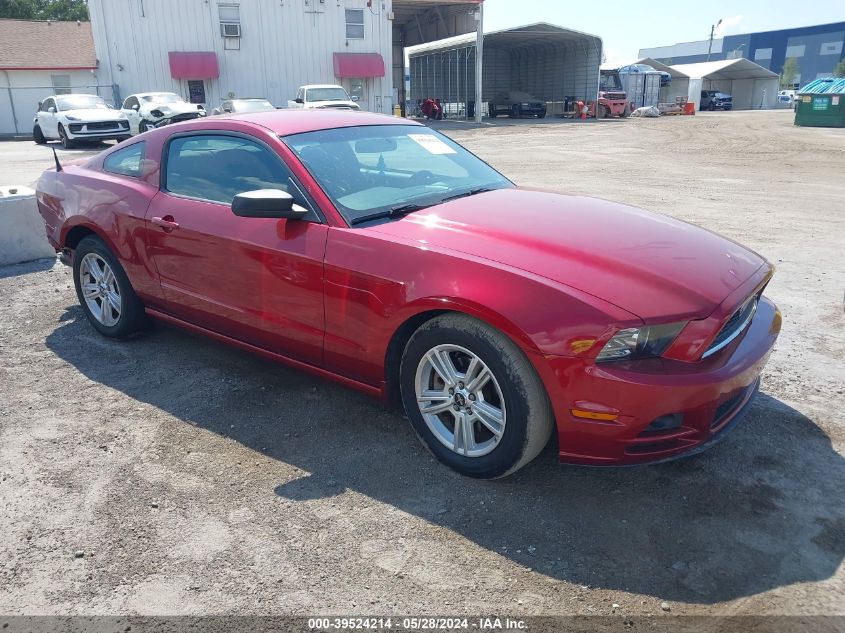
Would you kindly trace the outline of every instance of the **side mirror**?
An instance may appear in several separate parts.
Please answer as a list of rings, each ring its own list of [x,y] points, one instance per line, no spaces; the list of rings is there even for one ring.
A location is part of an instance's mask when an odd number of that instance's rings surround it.
[[[39,101],[38,104],[37,109],[39,112],[42,108],[43,102]]]
[[[135,104],[130,108],[136,111],[138,111],[140,106],[138,105],[140,104]]]
[[[303,98],[299,97],[298,96],[295,100],[295,103],[302,104],[304,104],[304,102]]]
[[[351,97],[351,101],[356,103],[358,102],[360,98],[356,95],[354,95]]]
[[[294,219],[303,219],[308,213],[307,209],[295,204],[292,196],[283,190],[275,189],[261,189],[240,193],[235,196],[232,203],[233,214],[240,217],[257,218]]]
[[[51,106],[51,107],[48,108],[48,112],[51,113],[56,113],[56,108]]]

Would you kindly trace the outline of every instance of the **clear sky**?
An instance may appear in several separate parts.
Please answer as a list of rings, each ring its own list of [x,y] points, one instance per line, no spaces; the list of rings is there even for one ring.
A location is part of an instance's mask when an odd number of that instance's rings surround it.
[[[723,18],[723,34],[736,34],[845,21],[845,0],[691,0],[678,2],[629,0],[622,2],[614,0],[588,0],[581,2],[566,0],[485,0],[485,31],[497,30],[542,21],[600,36],[603,40],[606,63],[614,66],[634,61],[640,48],[668,45],[683,42],[708,39],[711,25]]]

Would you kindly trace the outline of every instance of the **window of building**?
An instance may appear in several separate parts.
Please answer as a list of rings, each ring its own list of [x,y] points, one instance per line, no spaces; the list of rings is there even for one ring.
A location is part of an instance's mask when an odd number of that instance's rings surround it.
[[[761,48],[755,50],[754,57],[754,61],[765,60],[770,60],[772,56],[772,48]]]
[[[804,57],[806,45],[802,44],[800,45],[793,45],[787,47],[785,56],[787,59],[793,57]]]
[[[841,55],[843,47],[843,41],[837,42],[829,42],[821,44],[820,51],[820,55]]]
[[[291,172],[278,156],[261,144],[241,137],[208,134],[174,138],[169,144],[167,152],[166,177],[166,190],[173,194],[206,201],[230,205],[236,194],[259,189],[280,189],[289,193],[294,197],[295,203],[307,208],[311,208],[292,178]]]
[[[129,176],[137,178],[141,176],[141,166],[144,153],[145,142],[140,142],[129,146],[124,149],[116,151],[107,156],[103,165],[104,170],[111,173]]]
[[[240,13],[238,4],[218,4],[218,11],[221,33],[225,37],[241,37]]]
[[[346,39],[364,39],[364,9],[345,9],[346,23]]]
[[[59,75],[51,75],[52,86],[55,94],[71,94],[71,86],[70,75],[66,74]]]

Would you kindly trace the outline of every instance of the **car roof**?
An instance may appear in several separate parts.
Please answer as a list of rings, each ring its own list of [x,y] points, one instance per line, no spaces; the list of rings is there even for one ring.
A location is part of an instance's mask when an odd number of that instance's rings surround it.
[[[342,86],[335,84],[308,84],[301,86],[304,88],[309,88],[307,89],[316,88],[343,88]]]
[[[338,110],[283,109],[271,111],[250,113],[239,113],[213,118],[240,121],[262,126],[281,136],[313,131],[338,128],[361,126],[392,125],[411,125],[423,127],[420,123],[403,118],[375,113]],[[203,118],[195,121],[209,121]]]

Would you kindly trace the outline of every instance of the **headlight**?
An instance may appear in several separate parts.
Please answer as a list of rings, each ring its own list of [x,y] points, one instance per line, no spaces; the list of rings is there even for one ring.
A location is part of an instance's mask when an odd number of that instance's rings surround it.
[[[675,339],[687,322],[680,322],[662,325],[646,326],[639,328],[629,328],[618,331],[606,344],[596,358],[597,362],[606,361],[639,359],[660,356]]]
[[[81,119],[77,117],[68,115],[67,114],[65,118],[69,121],[80,121]]]
[[[155,109],[150,112],[152,116],[157,118],[164,117],[165,115],[164,111],[160,109]]]

